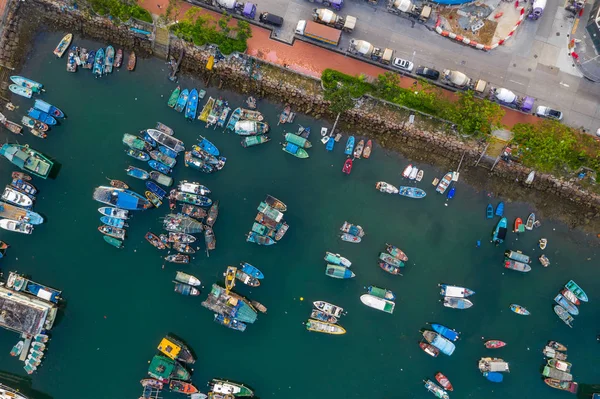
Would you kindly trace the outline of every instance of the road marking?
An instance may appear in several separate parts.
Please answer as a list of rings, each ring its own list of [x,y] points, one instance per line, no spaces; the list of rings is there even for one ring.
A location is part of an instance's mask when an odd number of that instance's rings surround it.
[[[512,82],[518,84],[523,85],[525,84],[517,81],[511,80],[509,80],[509,82]]]
[[[571,86],[567,84],[562,82],[559,82],[559,84],[563,86],[568,88],[569,87]]]

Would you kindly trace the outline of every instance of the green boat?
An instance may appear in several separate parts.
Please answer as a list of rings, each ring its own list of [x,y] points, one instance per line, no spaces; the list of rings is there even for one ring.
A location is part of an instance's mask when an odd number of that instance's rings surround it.
[[[253,136],[248,136],[244,138],[241,142],[241,145],[246,148],[249,147],[262,144],[267,142],[270,141],[270,137],[265,135],[257,135]]]
[[[229,396],[229,394],[235,397],[251,397],[255,395],[252,390],[242,384],[235,383],[225,380],[213,379],[209,384],[211,388],[212,392]]]
[[[46,179],[50,173],[54,163],[42,154],[32,149],[27,145],[11,144],[6,143],[0,149],[0,154],[7,158],[12,163],[21,169],[33,174],[44,179]]]
[[[173,91],[168,101],[168,105],[170,108],[174,108],[177,103],[177,101],[181,92],[181,90],[180,86],[177,86]]]
[[[305,148],[311,148],[312,146],[311,142],[304,138],[293,133],[285,133],[285,140],[290,143],[297,145],[298,147]]]
[[[286,142],[283,145],[282,150],[298,158],[305,159],[309,157],[309,154],[302,148],[292,143]]]
[[[566,285],[565,283],[565,288],[566,288],[570,291],[580,300],[584,302],[588,302],[588,297],[584,290],[577,284],[572,280],[570,280]]]
[[[105,235],[103,237],[106,242],[111,245],[117,248],[121,248],[122,246],[122,241],[113,237],[112,237]]]
[[[174,379],[186,381],[190,381],[190,373],[181,365],[176,361],[161,355],[155,355],[150,364],[148,370],[148,375],[162,382],[167,382],[171,379]]]

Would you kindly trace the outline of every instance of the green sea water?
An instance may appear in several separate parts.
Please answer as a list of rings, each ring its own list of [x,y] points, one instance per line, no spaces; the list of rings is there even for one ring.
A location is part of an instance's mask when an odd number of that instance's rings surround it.
[[[299,115],[295,122],[313,127],[309,160],[296,159],[280,150],[284,130],[296,129],[296,125],[276,126],[282,105],[260,101],[259,107],[272,127],[272,142],[244,150],[237,135],[203,127],[198,121],[191,123],[165,105],[174,84],[167,81],[167,66],[158,59],[139,59],[136,72],[120,71],[96,80],[88,70],[66,73],[64,59],[57,60],[51,53],[62,34],[39,34],[20,73],[46,85],[42,98],[62,109],[69,116],[43,140],[28,134],[17,138],[3,129],[2,141],[28,143],[61,164],[55,180],[33,180],[40,191],[35,209],[48,220],[29,236],[0,231],[0,238],[12,244],[7,257],[2,260],[2,271],[17,270],[42,283],[64,290],[65,303],[55,326],[44,363],[32,377],[34,389],[58,399],[135,398],[160,338],[170,332],[186,340],[198,356],[192,380],[203,391],[211,378],[225,378],[249,384],[260,398],[430,398],[421,381],[442,370],[455,386],[452,398],[557,398],[570,395],[546,387],[541,378],[542,348],[549,338],[568,345],[575,380],[583,384],[600,383],[599,307],[600,273],[596,238],[544,219],[540,228],[519,236],[509,233],[505,244],[495,248],[489,241],[495,221],[485,220],[486,204],[500,201],[458,181],[456,197],[449,201],[435,193],[431,181],[447,172],[424,164],[425,177],[419,186],[428,192],[426,199],[416,200],[379,193],[374,187],[377,180],[402,185],[401,171],[411,161],[375,146],[371,159],[356,161],[351,176],[342,175],[343,143],[338,143],[333,153],[326,152],[318,134],[323,122]],[[189,149],[201,133],[214,143],[228,159],[223,171],[208,176],[177,164],[173,178],[199,181],[213,191],[212,197],[222,203],[215,229],[217,248],[208,258],[200,250],[189,266],[164,265],[161,253],[143,239],[145,231],[159,232],[167,207],[134,214],[122,251],[106,245],[97,229],[100,204],[92,200],[93,187],[108,184],[107,178],[124,179],[140,194],[145,189],[142,182],[125,176],[127,165],[150,168],[125,155],[121,135],[153,127],[158,120],[170,126]],[[221,282],[226,267],[244,261],[259,267],[266,276],[260,288],[236,287],[238,293],[265,304],[269,310],[242,334],[214,323],[212,313],[200,305],[213,282]],[[251,228],[257,205],[269,193],[286,202],[289,232],[275,247],[260,247],[245,242],[244,234]],[[314,300],[324,300],[343,306],[348,313],[339,322],[349,333],[339,337],[306,332],[304,325]],[[417,345],[427,322],[443,324],[462,332],[453,356],[428,357]],[[587,291],[591,302],[583,304],[571,330],[552,311],[554,296],[569,279],[575,279]],[[442,307],[438,282],[467,286],[475,291],[473,309],[460,311]],[[398,295],[393,316],[366,307],[358,300],[369,284],[391,289]],[[391,276],[378,268],[377,259],[386,242],[400,246],[410,258],[402,277]],[[347,282],[324,276],[324,251],[339,252],[350,259],[357,277]],[[509,362],[511,370],[501,385],[486,381],[477,369],[477,361],[481,356],[498,356]],[[177,269],[199,276],[205,286],[200,297],[184,297],[174,293],[172,281]],[[535,259],[528,275],[503,269],[503,251],[508,248],[522,251]],[[21,362],[7,355],[18,336],[0,329],[2,371],[24,375]],[[201,80],[183,77],[181,87],[208,89],[208,95],[225,98],[235,107],[243,104],[243,96],[205,86]],[[363,226],[367,234],[359,245],[339,241],[338,230],[344,219]],[[516,217],[526,218],[533,209],[527,203],[509,203],[504,211],[511,225]],[[546,253],[553,264],[545,270],[537,261],[541,236],[549,240]],[[12,98],[20,109],[6,114],[17,122],[34,100]],[[503,340],[509,345],[496,351],[483,348],[482,338]],[[518,316],[508,309],[512,302],[530,309],[531,317]],[[0,176],[8,184],[13,167],[2,159]],[[106,45],[74,38],[76,43],[89,49]]]

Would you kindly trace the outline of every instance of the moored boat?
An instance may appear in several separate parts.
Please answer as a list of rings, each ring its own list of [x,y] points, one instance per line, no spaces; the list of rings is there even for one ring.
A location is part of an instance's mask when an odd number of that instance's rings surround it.
[[[189,255],[178,253],[177,254],[173,254],[165,256],[164,259],[168,262],[179,264],[185,264],[189,263],[190,259]]]
[[[123,53],[122,49],[118,49],[114,60],[114,64],[113,64],[115,68],[120,68],[122,65],[123,57]]]
[[[494,209],[493,205],[489,204],[488,204],[486,208],[486,218],[488,219],[492,219],[494,216]]]
[[[351,173],[353,165],[353,158],[347,158],[343,165],[342,172],[348,175]]]
[[[479,370],[483,373],[484,372],[510,372],[509,364],[500,358],[483,357],[479,360],[478,365]]]
[[[506,343],[502,341],[498,340],[489,340],[484,343],[484,346],[489,349],[494,349],[501,348],[507,345],[506,344]]]
[[[338,320],[336,317],[328,315],[326,313],[316,309],[313,309],[311,313],[311,314],[310,318],[313,319],[330,323],[335,324],[336,324]]]
[[[391,194],[396,194],[400,191],[399,190],[398,188],[388,183],[381,181],[376,183],[376,189],[381,192]]]
[[[535,213],[532,213],[528,216],[527,221],[525,227],[525,229],[530,231],[533,230],[536,218],[535,215]]]
[[[173,243],[172,248],[176,250],[178,252],[186,254],[193,254],[196,252],[189,244],[183,243]]]
[[[309,157],[309,154],[302,148],[301,148],[294,144],[287,142],[285,142],[282,147],[282,150],[285,152],[295,156],[296,157],[301,159],[305,159]]]
[[[53,52],[57,57],[61,58],[66,50],[70,44],[72,40],[73,36],[71,33],[67,33],[61,40]]]
[[[399,248],[395,246],[388,244],[386,244],[386,251],[395,258],[405,262],[409,260],[406,254]]]
[[[313,306],[317,309],[327,314],[328,315],[333,316],[339,319],[339,318],[342,314],[344,310],[344,309],[340,307],[327,302],[321,301],[315,301],[314,303],[313,301]]]
[[[578,384],[577,382],[567,381],[562,381],[558,379],[554,378],[545,378],[544,381],[547,385],[553,388],[573,393],[577,393],[578,388]],[[594,399],[596,398],[591,398]]]
[[[109,226],[120,228],[127,227],[127,225],[123,219],[115,218],[107,216],[102,216],[100,219],[101,222]]]
[[[226,399],[229,397],[250,397],[254,396],[254,392],[249,388],[242,384],[236,383],[229,381],[217,379],[213,379],[209,384],[213,393],[221,394],[225,396],[224,399]]]
[[[202,110],[198,118],[200,121],[207,122],[211,111],[215,103],[215,99],[213,97],[209,97],[206,104],[204,105]]]
[[[182,202],[194,205],[205,207],[212,205],[213,201],[209,198],[201,195],[193,194],[182,192],[176,192],[176,200]]]
[[[221,154],[220,153],[217,147],[211,142],[207,139],[201,135],[199,135],[198,146],[204,151],[213,156],[217,157]]]
[[[363,157],[364,159],[368,159],[371,155],[373,145],[372,140],[369,139],[366,143],[365,147],[363,151]]]
[[[486,378],[486,379],[492,382],[499,383],[503,381],[503,374],[499,372],[490,372],[486,371],[481,374]]]
[[[519,262],[527,264],[527,263],[531,263],[531,261],[530,257],[524,254],[520,251],[518,251],[506,250],[504,254],[506,258],[512,259]]]
[[[189,95],[189,93],[188,89],[185,89],[180,92],[174,108],[176,112],[182,112],[185,108],[187,104]]]
[[[548,341],[547,346],[555,350],[563,352],[567,351],[567,347],[564,345],[556,341],[551,341]],[[563,359],[558,359],[561,360],[565,360]]]
[[[137,58],[135,52],[132,51],[129,56],[128,60],[128,64],[127,67],[128,71],[132,71],[134,70],[136,66]]]
[[[438,184],[436,188],[436,191],[441,194],[444,194],[445,192],[448,188],[452,181],[453,172],[449,172],[448,173],[444,175],[444,176]]]
[[[146,131],[152,139],[156,141],[157,143],[162,145],[176,152],[181,152],[185,150],[184,143],[180,140],[161,131],[156,129],[147,129]]]
[[[104,67],[104,50],[105,49],[101,48],[96,51],[94,63],[92,69],[93,74],[97,77],[101,77],[103,73]]]
[[[449,399],[449,395],[439,386],[430,380],[424,380],[425,388],[429,391],[435,396],[440,399]]]
[[[43,90],[43,86],[42,84],[25,77],[14,75],[15,76],[10,76],[10,80],[16,85],[31,89],[34,93],[38,93],[45,90]]]
[[[235,278],[237,279],[244,284],[252,287],[256,287],[260,286],[260,280],[246,273],[239,269],[236,270]]]
[[[148,375],[163,383],[168,383],[173,378],[186,381],[190,380],[191,374],[183,366],[176,361],[166,356],[160,355],[155,355],[151,361],[148,370]]]
[[[102,207],[97,210],[102,214],[106,216],[113,217],[121,219],[128,219],[129,217],[129,211],[127,210],[110,207]]]
[[[167,248],[166,244],[157,236],[153,233],[151,232],[147,232],[144,237],[150,244],[157,248],[162,250]]]
[[[14,84],[10,84],[12,85],[9,85],[9,90],[13,93],[26,98],[31,98],[33,93],[32,89]]]
[[[574,318],[570,315],[568,311],[560,305],[555,305],[554,307],[554,311],[559,318],[567,325],[572,328],[572,324],[574,320]]]
[[[247,326],[246,324],[242,322],[232,318],[230,318],[220,314],[215,314],[214,317],[214,321],[226,327],[237,331],[241,331],[242,332],[246,330]],[[224,399],[227,396],[223,396]]]
[[[354,158],[359,159],[361,158],[364,148],[364,140],[361,139],[357,144],[353,152],[353,154]]]
[[[496,216],[503,217],[504,211],[504,202],[500,201],[502,202],[499,202],[497,206],[496,205],[495,214]]]
[[[189,182],[186,180],[182,180],[178,185],[178,190],[184,193],[197,194],[204,196],[211,193],[210,189],[196,182]]]
[[[177,103],[178,100],[181,92],[181,90],[180,86],[177,86],[173,91],[170,96],[167,104],[170,108],[174,108]]]
[[[444,297],[443,304],[446,307],[463,310],[463,309],[467,309],[473,306],[473,303],[469,300],[465,298],[448,297]]]
[[[441,351],[429,343],[424,341],[422,341],[418,343],[420,347],[424,352],[433,357],[437,357]]]
[[[149,174],[150,178],[159,184],[160,184],[166,187],[170,187],[173,183],[173,179],[170,177],[160,172],[156,171],[151,171]]]
[[[555,368],[549,366],[545,366],[542,372],[542,375],[546,377],[553,378],[563,381],[571,381],[573,380],[573,376],[569,373],[555,369]]]
[[[339,265],[328,264],[326,267],[325,274],[330,277],[340,279],[347,279],[355,277],[355,273],[353,273],[350,269],[343,266]]]
[[[498,245],[502,243],[506,237],[507,231],[507,218],[503,217],[502,217],[496,226],[492,234],[492,242],[496,245]]]
[[[112,187],[124,189],[129,189],[129,186],[124,182],[120,180],[112,179],[108,179],[110,182],[110,184]]]
[[[398,194],[404,196],[411,198],[420,199],[425,197],[426,196],[426,192],[422,189],[414,187],[402,186],[401,187],[400,185]]]
[[[106,225],[103,225],[98,227],[98,231],[99,231],[104,234],[121,240],[125,238],[125,230],[120,228],[115,227]]]
[[[244,137],[241,141],[242,148],[243,147],[249,147],[269,142],[271,139],[269,136],[265,135],[256,135],[254,136],[250,136]]]
[[[588,297],[584,290],[572,280],[569,281],[569,282],[565,284],[565,288],[566,288],[572,292],[578,299],[584,302],[588,302]]]
[[[146,161],[150,160],[150,156],[146,153],[143,151],[138,150],[133,148],[126,148],[125,153],[131,157],[141,161]]]
[[[367,306],[384,312],[392,314],[395,307],[395,303],[389,300],[384,299],[370,294],[363,294],[360,298],[361,302]]]
[[[572,365],[571,363],[565,361],[561,361],[556,359],[549,359],[547,362],[548,365],[557,369],[558,370],[563,371],[568,373],[571,371]]]
[[[195,120],[198,104],[198,92],[195,88],[190,91],[189,95],[185,112],[185,118],[189,120]]]
[[[184,243],[192,243],[196,241],[196,238],[190,234],[184,233],[169,232],[167,242],[171,243],[175,243],[179,242]]]
[[[504,266],[505,268],[515,270],[521,272],[530,272],[532,268],[528,265],[524,263],[520,262],[507,258],[505,258],[504,262]]]
[[[165,175],[171,173],[172,169],[158,161],[154,160],[148,160],[148,165],[153,169]]]
[[[327,262],[335,265],[339,265],[347,267],[350,267],[352,263],[348,259],[344,257],[339,254],[335,254],[330,252],[326,252],[324,259]]]
[[[523,233],[525,230],[525,226],[521,218],[517,218],[515,219],[514,228],[514,232],[517,233]]]
[[[169,384],[169,387],[172,392],[182,393],[187,395],[191,395],[198,392],[198,389],[190,383],[183,381],[175,380],[171,380]]]
[[[368,293],[379,298],[391,301],[393,301],[396,299],[396,295],[391,291],[386,289],[374,286],[368,286],[367,289]]]
[[[440,324],[433,323],[431,326],[434,331],[438,333],[445,338],[448,339],[452,341],[456,341],[458,340],[460,336],[458,332],[457,332],[453,329],[447,327]]]
[[[449,391],[453,391],[453,387],[451,383],[447,377],[439,371],[435,376],[435,378],[440,385],[446,390]]]
[[[37,109],[32,108],[28,110],[28,116],[48,125],[53,126],[57,124],[57,122],[55,118],[45,112],[41,111]]]
[[[258,269],[252,265],[248,263],[244,262],[245,263],[240,263],[240,266],[242,266],[242,271],[247,274],[255,278],[259,279],[263,279],[264,277],[263,273]]]
[[[521,306],[517,304],[511,304],[510,307],[511,311],[512,311],[517,314],[526,316],[530,315],[530,313],[526,308]]]
[[[387,253],[381,252],[379,255],[379,259],[395,267],[396,267],[400,268],[405,266],[404,262],[397,258]]]
[[[562,290],[561,293],[568,301],[575,305],[580,305],[581,302],[580,301],[575,295],[573,292],[565,288],[565,289]]]
[[[262,236],[255,232],[248,232],[246,241],[249,242],[255,243],[259,245],[262,245],[267,246],[275,244],[276,242],[275,240],[269,237]]]
[[[13,220],[9,219],[0,219],[0,228],[10,231],[25,234],[30,234],[33,232],[34,228],[33,224]]]
[[[123,243],[121,240],[115,238],[110,236],[104,235],[103,237],[104,241],[113,246],[117,248],[121,248]]]
[[[468,289],[468,288],[450,285],[444,284],[439,284],[439,287],[441,287],[440,294],[441,296],[461,298],[465,298],[475,294],[475,291]]]
[[[304,138],[293,133],[286,133],[284,134],[285,138],[285,142],[286,141],[293,144],[298,146],[299,147],[307,149],[307,148],[311,148],[312,146],[311,142]]]
[[[360,243],[361,241],[361,237],[355,236],[351,234],[347,233],[344,233],[340,235],[340,238],[344,241],[354,243]]]
[[[13,179],[11,182],[11,186],[24,193],[28,195],[29,196],[33,196],[37,193],[37,189],[30,183],[21,179]]]
[[[565,298],[562,294],[558,293],[554,299],[555,302],[560,305],[570,313],[570,314],[575,316],[579,314],[579,312],[578,307]]]
[[[104,72],[105,74],[112,73],[113,69],[115,52],[113,46],[109,45],[106,49],[105,53]]]
[[[190,349],[183,343],[179,340],[170,335],[166,335],[160,342],[157,348],[162,354],[171,359],[177,361],[184,363],[191,364],[195,363],[195,359]],[[177,378],[183,380],[188,380],[188,378]]]
[[[344,153],[347,155],[352,155],[353,153],[354,148],[355,140],[354,136],[349,136],[347,140]]]
[[[15,357],[20,355],[22,351],[24,345],[24,341],[20,340],[22,341],[18,341],[17,344],[14,345],[10,352],[10,356],[11,356]]]
[[[342,327],[338,325],[318,320],[310,319],[306,323],[306,329],[310,331],[328,334],[335,335],[341,335],[346,333],[346,330]]]
[[[5,201],[11,204],[27,209],[32,207],[35,197],[28,195],[13,188],[7,185],[1,197],[3,201]]]

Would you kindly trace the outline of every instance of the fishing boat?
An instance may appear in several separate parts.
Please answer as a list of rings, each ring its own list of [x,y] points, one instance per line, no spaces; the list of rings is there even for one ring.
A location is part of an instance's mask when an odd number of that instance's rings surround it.
[[[98,227],[98,231],[99,231],[104,234],[121,240],[125,238],[126,233],[124,229],[106,225],[103,225]]]
[[[197,110],[198,104],[198,92],[194,87],[189,94],[189,96],[185,112],[185,118],[189,120],[194,120],[196,117]]]
[[[217,379],[213,379],[209,384],[213,393],[222,394],[231,397],[250,397],[254,396],[254,392],[249,388],[242,384],[235,383],[230,381]]]
[[[565,288],[565,289],[562,290],[561,293],[568,301],[574,305],[580,305],[581,302],[580,301],[575,295],[573,292]]]
[[[57,57],[61,58],[66,50],[70,44],[72,40],[73,36],[71,33],[67,33],[61,40],[53,52]]]
[[[180,192],[202,195],[207,195],[211,193],[211,190],[197,182],[188,182],[187,180],[183,180],[178,184],[178,188]]]
[[[149,155],[153,160],[157,161],[170,168],[174,167],[176,163],[176,159],[167,155],[160,151],[154,150],[155,151],[150,151]]]
[[[542,375],[546,377],[553,378],[563,381],[572,381],[573,377],[571,374],[563,371],[561,371],[549,366],[545,366],[542,372]]]
[[[160,162],[155,160],[151,160],[147,162],[151,168],[159,172],[164,174],[168,174],[171,173],[172,169]]]
[[[146,181],[145,185],[150,191],[160,197],[161,199],[165,197],[167,193],[166,192],[166,191],[159,187],[155,182],[151,181]]]
[[[237,331],[241,331],[242,332],[246,330],[247,326],[246,324],[235,319],[227,317],[223,315],[219,314],[215,314],[214,317],[214,321],[226,327]],[[221,397],[225,398],[225,396]]]
[[[252,287],[256,287],[260,286],[260,280],[251,276],[239,269],[236,270],[235,278],[237,279],[244,284],[249,286]]]
[[[240,110],[241,110],[240,118],[252,121],[257,121],[259,122],[264,120],[264,116],[259,111],[241,108]]]
[[[478,363],[478,367],[481,372],[509,372],[509,364],[502,359],[498,358],[485,357],[480,359]]]
[[[469,300],[464,298],[448,297],[444,297],[443,303],[444,307],[446,307],[463,310],[461,309],[467,309],[473,306],[473,303]]]
[[[47,124],[40,121],[34,119],[28,116],[23,116],[21,122],[23,125],[32,129],[36,129],[38,131],[45,132],[49,130],[49,126]]]
[[[568,300],[561,294],[559,292],[554,299],[555,302],[561,306],[570,313],[570,314],[575,316],[579,314],[579,311],[577,306],[576,306]]]
[[[310,331],[328,334],[335,335],[341,335],[346,333],[346,330],[342,327],[338,325],[318,320],[310,319],[306,323],[306,329]]]
[[[177,201],[199,206],[206,207],[210,206],[213,200],[207,197],[195,194],[186,193],[180,192],[176,192],[176,199]]]
[[[352,155],[353,153],[354,148],[355,140],[354,136],[350,136],[347,140],[344,153],[347,155]]]
[[[396,295],[391,291],[386,289],[374,286],[368,286],[367,289],[368,293],[376,297],[387,300],[392,301],[396,300]]]
[[[356,146],[353,152],[353,154],[354,158],[359,159],[361,158],[364,148],[364,144],[365,144],[364,140],[361,139]]]
[[[216,157],[217,157],[221,154],[220,153],[217,147],[212,143],[204,137],[201,135],[199,135],[199,142],[198,146],[204,151]]]
[[[65,116],[64,112],[59,109],[51,104],[39,99],[36,99],[34,104],[34,108],[50,115],[55,118],[65,118]]]
[[[246,241],[249,242],[255,243],[259,245],[269,246],[270,245],[276,244],[276,241],[269,237],[262,236],[258,234],[255,232],[248,232]]]
[[[157,144],[157,142],[151,137],[150,136],[146,130],[142,130],[138,136],[138,137],[142,139],[147,143],[153,148],[156,148]]]
[[[340,231],[353,235],[353,236],[362,237],[365,235],[364,229],[359,225],[354,225],[346,221],[345,221],[343,225],[340,227]]]
[[[105,74],[112,73],[114,61],[115,52],[114,48],[110,45],[108,46],[107,46],[105,54],[106,54],[105,59],[104,68],[104,72]]]
[[[489,204],[488,204],[486,208],[486,218],[488,219],[492,219],[494,216],[494,209],[493,205]]]
[[[361,237],[358,237],[348,233],[344,233],[340,235],[340,238],[344,241],[354,243],[360,243],[361,241]]]
[[[326,144],[326,150],[330,152],[333,151],[335,143],[335,139],[332,137],[328,137]]]
[[[240,263],[240,266],[242,266],[241,271],[250,276],[259,280],[264,278],[264,276],[262,272],[255,267],[247,263]]]
[[[344,257],[339,254],[335,254],[330,252],[326,252],[324,259],[327,262],[336,265],[340,265],[346,267],[350,267],[351,263],[348,259]]]
[[[449,391],[453,391],[453,387],[449,380],[445,375],[440,372],[438,372],[435,376],[435,378],[440,385],[446,390]]]
[[[157,236],[153,233],[151,232],[147,232],[144,237],[148,242],[156,248],[163,250],[167,248],[167,245]]]
[[[93,197],[96,201],[119,208],[127,210],[141,210],[150,208],[150,203],[143,197],[139,194],[130,190],[119,189],[111,187],[101,186],[94,189]],[[110,217],[115,215],[106,215]]]
[[[441,287],[440,294],[442,296],[448,297],[465,298],[475,294],[475,291],[463,287],[455,286],[444,284],[440,284],[437,286]]]
[[[200,121],[207,122],[210,114],[215,103],[215,99],[213,97],[209,97],[209,98],[207,102],[204,106],[198,118]]]
[[[174,108],[177,103],[181,93],[181,89],[180,86],[177,86],[173,91],[170,96],[167,104],[170,108]]]
[[[239,135],[245,136],[265,134],[269,132],[269,128],[268,123],[249,120],[241,120],[235,123],[234,132]]]
[[[31,345],[30,350],[43,351],[46,349],[46,345],[43,343],[33,341],[35,342],[31,342]]]
[[[207,216],[207,214],[206,210],[200,207],[194,205],[188,204],[183,204],[181,213],[196,219],[202,219]]]
[[[226,126],[225,129],[228,130],[234,131],[236,123],[239,121],[242,113],[241,108],[236,108],[232,113]]]
[[[101,222],[109,226],[115,227],[119,228],[128,227],[128,226],[123,219],[115,218],[107,216],[102,216],[100,219]]]
[[[287,211],[287,205],[280,200],[270,195],[267,195],[265,200],[264,202],[272,208],[276,209],[278,211],[283,212]]]
[[[525,308],[517,304],[511,304],[510,307],[511,311],[512,311],[517,314],[526,316],[530,315],[530,312]]]
[[[92,71],[95,76],[97,77],[101,77],[103,73],[104,65],[104,50],[105,49],[101,48],[96,51],[95,58]]]
[[[342,172],[348,175],[350,174],[353,166],[353,158],[347,158],[343,165]]]
[[[556,359],[549,359],[547,362],[548,365],[557,369],[558,370],[563,371],[568,373],[571,371],[572,365],[571,363],[565,361],[561,361]]]
[[[514,232],[517,233],[522,233],[525,231],[525,227],[521,218],[516,218],[514,224]]]
[[[251,305],[256,309],[262,313],[266,313],[267,312],[267,308],[265,306],[258,302],[253,300],[252,302],[251,300]]]
[[[499,202],[497,206],[495,211],[495,215],[498,216],[503,217],[504,209],[504,202]]]
[[[118,218],[123,219],[128,219],[129,217],[129,211],[127,210],[110,207],[102,207],[97,210],[101,213],[106,216]]]
[[[456,190],[456,186],[452,187],[451,188],[448,192],[447,194],[447,198],[450,199],[454,198]]]
[[[395,246],[388,244],[386,244],[386,251],[395,258],[405,262],[408,261],[408,257],[406,255],[402,250]]]
[[[405,266],[404,262],[397,258],[387,253],[381,252],[379,255],[379,259],[395,267],[399,267],[400,268]]]
[[[328,264],[326,267],[325,274],[330,277],[340,279],[347,279],[355,277],[355,273],[353,273],[350,269],[343,266],[338,265]]]
[[[128,60],[128,64],[127,67],[128,71],[132,71],[135,69],[136,65],[137,58],[135,52],[132,51],[129,56]]]
[[[398,194],[404,196],[411,198],[418,199],[424,198],[426,196],[426,192],[422,189],[414,187],[402,186],[401,187],[400,185]]]
[[[447,189],[451,183],[453,174],[452,172],[448,172],[448,173],[444,175],[444,176],[438,184],[436,188],[436,191],[441,194],[444,194]]]
[[[258,145],[265,143],[266,143],[271,140],[269,136],[263,135],[257,135],[253,136],[249,136],[245,137],[241,140],[241,146],[245,148]]]
[[[123,244],[124,243],[120,240],[110,236],[104,235],[103,237],[104,241],[113,246],[117,248],[121,248]]]
[[[539,245],[540,249],[544,250],[546,248],[548,241],[546,238],[541,238],[539,241]]]
[[[530,231],[533,230],[534,226],[536,220],[535,213],[532,213],[528,216],[527,221],[525,227],[525,229]]]
[[[431,325],[432,329],[443,337],[452,341],[457,341],[460,337],[459,333],[454,330],[440,324],[434,324],[436,323],[432,324]]]
[[[549,346],[545,346],[545,347],[542,352],[546,357],[553,358],[560,360],[566,360],[567,358],[567,354],[565,353],[560,352]],[[555,341],[550,341],[553,342]]]
[[[506,343],[502,341],[498,340],[489,340],[484,343],[484,346],[489,349],[494,349],[501,348],[507,345],[506,344]]]
[[[298,146],[299,147],[307,149],[312,147],[312,146],[311,142],[304,138],[293,133],[285,133],[285,140],[288,142]]]
[[[227,106],[227,102],[224,102],[224,105],[217,120],[215,128],[220,127],[218,128],[222,128],[226,125],[227,118],[231,110],[231,108]]]
[[[279,118],[278,125],[280,124],[284,124],[287,122],[291,112],[291,108],[289,104],[287,104],[284,108]]]
[[[316,309],[313,309],[311,313],[311,314],[310,318],[313,319],[333,324],[336,324],[338,320],[336,317],[327,315],[326,313]]]
[[[190,395],[198,392],[198,389],[188,382],[176,380],[171,380],[169,386],[170,390],[173,392],[182,393],[188,395]]]
[[[557,389],[570,392],[571,393],[577,393],[578,388],[578,384],[577,382],[567,381],[562,381],[558,379],[552,378],[545,378],[544,381],[547,385],[555,389]]]
[[[147,132],[151,138],[155,140],[159,144],[164,146],[176,152],[181,152],[185,150],[184,145],[182,141],[159,130],[155,129],[147,129]]]
[[[32,89],[14,84],[10,84],[12,85],[9,85],[9,90],[13,93],[26,98],[31,98],[33,93]]]
[[[551,340],[547,342],[547,346],[557,351],[565,352],[567,351],[567,347],[564,345],[556,341]],[[561,360],[566,360],[564,359],[558,359]]]
[[[364,159],[368,159],[371,155],[372,150],[373,146],[372,140],[369,139],[366,143],[363,153],[363,157]]]
[[[78,64],[77,62],[79,49],[75,46],[71,46],[71,47],[68,53],[66,69],[67,71],[72,73],[76,72]]]
[[[163,355],[173,360],[184,363],[189,364],[195,363],[195,358],[190,349],[182,342],[171,335],[167,335],[166,337],[162,338],[157,348]],[[177,378],[183,380],[188,380],[189,378]]]
[[[286,141],[283,145],[282,149],[283,151],[295,156],[296,157],[301,159],[305,159],[309,157],[309,154],[302,148],[301,148],[294,144],[287,142]]]
[[[25,208],[31,208],[33,205],[33,198],[24,193],[22,193],[15,189],[7,185],[1,197],[3,200],[11,204]]]
[[[178,252],[186,254],[193,254],[196,252],[189,244],[183,243],[174,243],[172,246],[173,250],[174,249]]]
[[[150,151],[154,148],[150,144],[141,138],[131,134],[125,133],[122,139],[122,143],[126,145],[131,148],[142,151]]]
[[[151,361],[148,370],[148,375],[163,383],[167,383],[172,379],[176,379],[185,381],[189,381],[191,377],[190,372],[185,369],[182,365],[175,360],[166,356],[173,356],[173,352],[169,352],[169,354],[161,355],[155,355]]]
[[[504,254],[506,258],[507,258],[523,263],[528,264],[526,263],[531,263],[531,261],[530,257],[524,254],[520,251],[506,250]]]
[[[419,342],[419,346],[424,352],[433,357],[437,357],[440,353],[439,349],[438,349],[432,345],[424,341],[420,341],[422,342]]]
[[[504,262],[504,266],[505,268],[515,270],[521,272],[530,272],[532,268],[528,265],[524,263],[520,262],[507,258],[505,258]]]
[[[141,161],[146,161],[150,160],[150,156],[146,153],[143,151],[132,148],[127,148],[126,150],[125,148],[125,153],[133,158],[134,158]]]
[[[84,69],[92,69],[95,61],[95,57],[96,51],[91,49],[87,55],[85,64],[83,66]]]
[[[11,173],[11,177],[14,179],[19,179],[27,181],[31,181],[32,179],[32,177],[22,172],[16,172],[16,171]]]
[[[425,388],[429,391],[436,397],[442,399],[449,399],[449,395],[439,386],[430,380],[426,380],[425,382],[424,380]]]
[[[333,316],[339,319],[342,314],[344,309],[342,308],[327,302],[321,301],[315,301],[314,303],[313,301],[313,306],[317,309],[325,313],[330,316]]]
[[[172,178],[161,173],[157,171],[151,171],[149,174],[150,178],[159,184],[160,184],[166,187],[170,187],[173,183],[173,179]]]
[[[123,53],[122,49],[118,49],[114,60],[114,67],[116,68],[120,68],[122,65],[123,57]]]
[[[396,194],[400,191],[399,190],[398,188],[388,183],[381,181],[376,183],[376,189],[381,192],[391,194]]]
[[[164,259],[168,262],[179,264],[185,264],[189,263],[190,259],[189,255],[178,253],[177,254],[173,254],[165,256]]]
[[[28,111],[28,116],[29,116],[51,126],[56,125],[57,123],[56,119],[50,115],[44,112],[37,109],[31,108]]]
[[[185,90],[180,91],[179,95],[176,101],[174,108],[177,112],[182,112],[186,106],[188,101],[189,93],[188,89],[183,89]]]
[[[43,91],[43,86],[42,84],[25,77],[14,75],[15,76],[10,76],[10,80],[15,84],[19,86],[31,89],[33,93],[39,93]]]
[[[584,290],[579,286],[572,280],[570,280],[566,285],[565,283],[565,288],[566,288],[572,292],[578,299],[584,302],[588,302],[588,297]]]
[[[395,303],[389,300],[384,299],[370,294],[363,294],[360,298],[361,302],[365,305],[372,308],[388,313],[392,314],[395,307]]]
[[[10,356],[15,357],[20,355],[22,351],[24,345],[24,341],[21,340],[14,345],[10,352]]]
[[[492,234],[492,242],[496,245],[498,245],[502,243],[506,237],[507,231],[507,218],[503,217],[502,217],[496,226]]]
[[[12,186],[22,192],[30,196],[34,196],[37,192],[37,189],[30,183],[26,181],[19,179],[12,179],[11,183],[11,187]]]
[[[481,374],[486,378],[486,379],[492,382],[499,383],[503,381],[503,374],[499,372],[488,372],[486,371]]]

